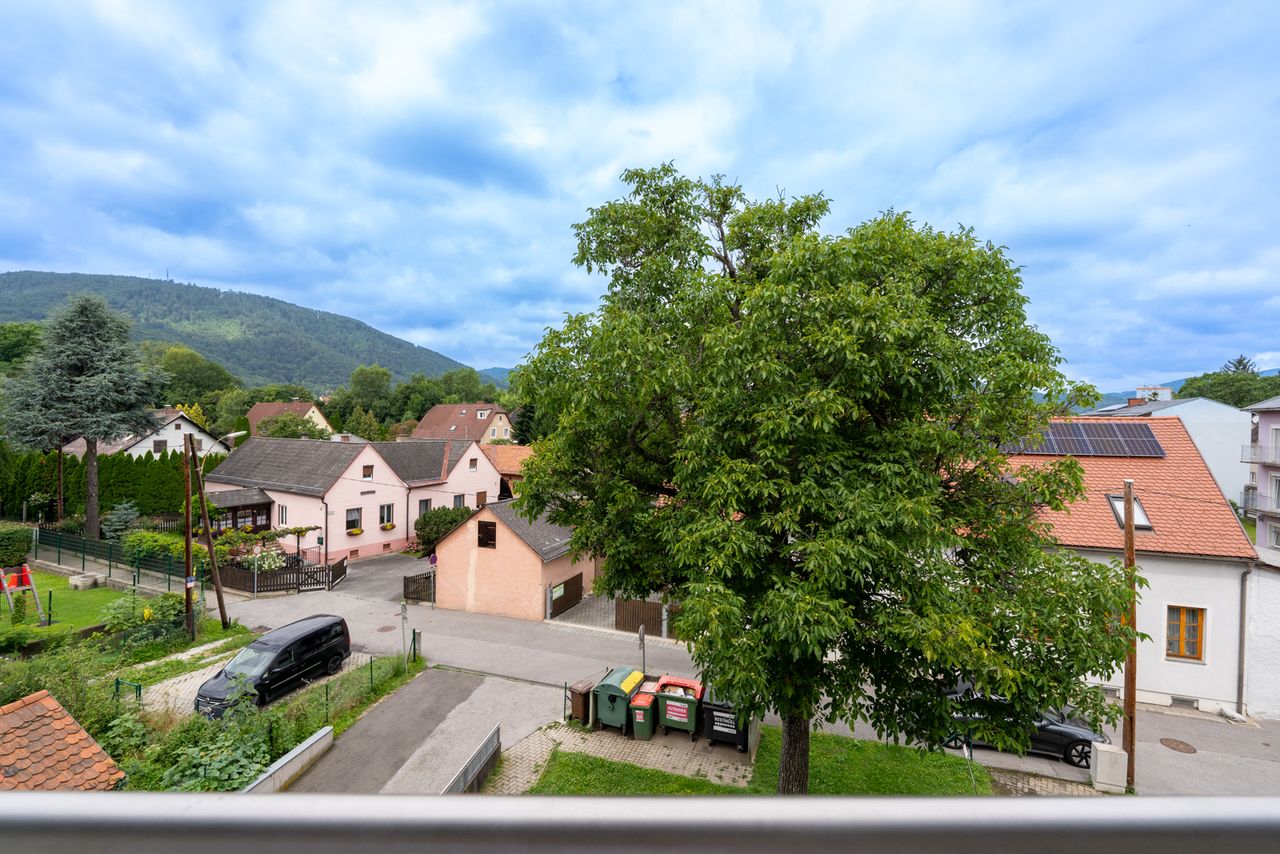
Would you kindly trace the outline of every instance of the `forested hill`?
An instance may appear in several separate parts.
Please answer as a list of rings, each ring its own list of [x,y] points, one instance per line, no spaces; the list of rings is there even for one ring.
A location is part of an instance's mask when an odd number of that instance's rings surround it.
[[[363,364],[380,364],[402,382],[417,372],[433,377],[462,366],[460,362],[377,330],[349,317],[304,308],[274,298],[159,280],[132,277],[23,271],[0,274],[0,319],[7,321],[41,320],[70,295],[86,293],[102,296],[112,308],[130,317],[134,321],[133,336],[136,340],[155,340],[186,345],[225,367],[248,384],[297,383],[321,392],[347,383],[353,369]]]

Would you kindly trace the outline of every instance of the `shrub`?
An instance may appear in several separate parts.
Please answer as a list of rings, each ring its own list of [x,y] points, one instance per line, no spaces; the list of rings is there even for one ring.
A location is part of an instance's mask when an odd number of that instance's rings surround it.
[[[26,620],[26,608],[27,610],[26,590],[18,591],[12,598],[10,619],[11,625],[16,626],[23,624]]]
[[[467,519],[473,511],[469,508],[437,508],[429,511],[419,516],[415,523],[415,531],[420,547],[428,551],[432,549],[439,540]]]
[[[109,633],[127,633],[127,640],[142,642],[165,636],[182,627],[185,622],[185,598],[177,593],[166,593],[150,599],[141,598],[132,589],[129,594],[111,602],[104,608],[102,619]]]
[[[131,501],[126,501],[116,506],[104,515],[101,522],[101,529],[107,540],[119,540],[128,532],[137,525],[139,515],[136,505]]]
[[[0,523],[0,567],[14,567],[22,565],[25,561],[32,542],[32,527],[11,523]]]

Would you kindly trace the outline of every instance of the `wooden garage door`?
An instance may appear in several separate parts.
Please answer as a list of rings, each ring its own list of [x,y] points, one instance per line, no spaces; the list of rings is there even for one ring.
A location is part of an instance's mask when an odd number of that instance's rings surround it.
[[[580,602],[582,598],[583,582],[583,577],[580,573],[552,588],[551,612],[550,617],[555,618]]]

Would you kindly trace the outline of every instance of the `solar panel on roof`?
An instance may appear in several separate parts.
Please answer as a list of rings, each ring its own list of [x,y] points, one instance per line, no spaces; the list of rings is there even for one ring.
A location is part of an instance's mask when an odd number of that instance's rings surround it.
[[[1164,457],[1165,453],[1148,424],[1128,423],[1052,422],[1049,426],[1041,443],[1034,446],[1008,449],[1010,452],[1037,455],[1106,456],[1123,457]]]

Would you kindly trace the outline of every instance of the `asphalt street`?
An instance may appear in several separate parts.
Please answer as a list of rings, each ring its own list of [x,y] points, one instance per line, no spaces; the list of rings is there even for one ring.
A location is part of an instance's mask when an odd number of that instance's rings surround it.
[[[321,781],[321,764],[302,781],[316,791],[427,791],[445,766],[459,766],[495,723],[501,721],[504,746],[516,743],[516,734],[560,718],[561,686],[617,666],[641,664],[636,638],[599,630],[442,610],[416,604],[408,606],[408,627],[423,630],[423,651],[433,668],[369,712],[369,736],[352,727],[330,753],[336,766],[376,765],[381,771],[334,770],[345,788]],[[1262,720],[1243,726],[1203,713],[1143,706],[1138,711],[1136,772],[1138,792],[1149,795],[1280,795],[1280,722]],[[397,555],[354,563],[347,580],[336,590],[236,602],[229,606],[230,614],[249,627],[274,628],[310,614],[331,612],[347,619],[356,649],[371,654],[394,654],[402,651],[399,609],[403,577],[424,571],[423,562]],[[978,747],[973,754],[979,764],[1086,782],[1089,773],[1052,758],[1006,754]],[[687,650],[675,642],[650,638],[646,656],[648,672],[695,673]],[[851,729],[856,737],[874,739],[877,735],[862,723]],[[851,728],[839,723],[828,730],[847,734]]]

